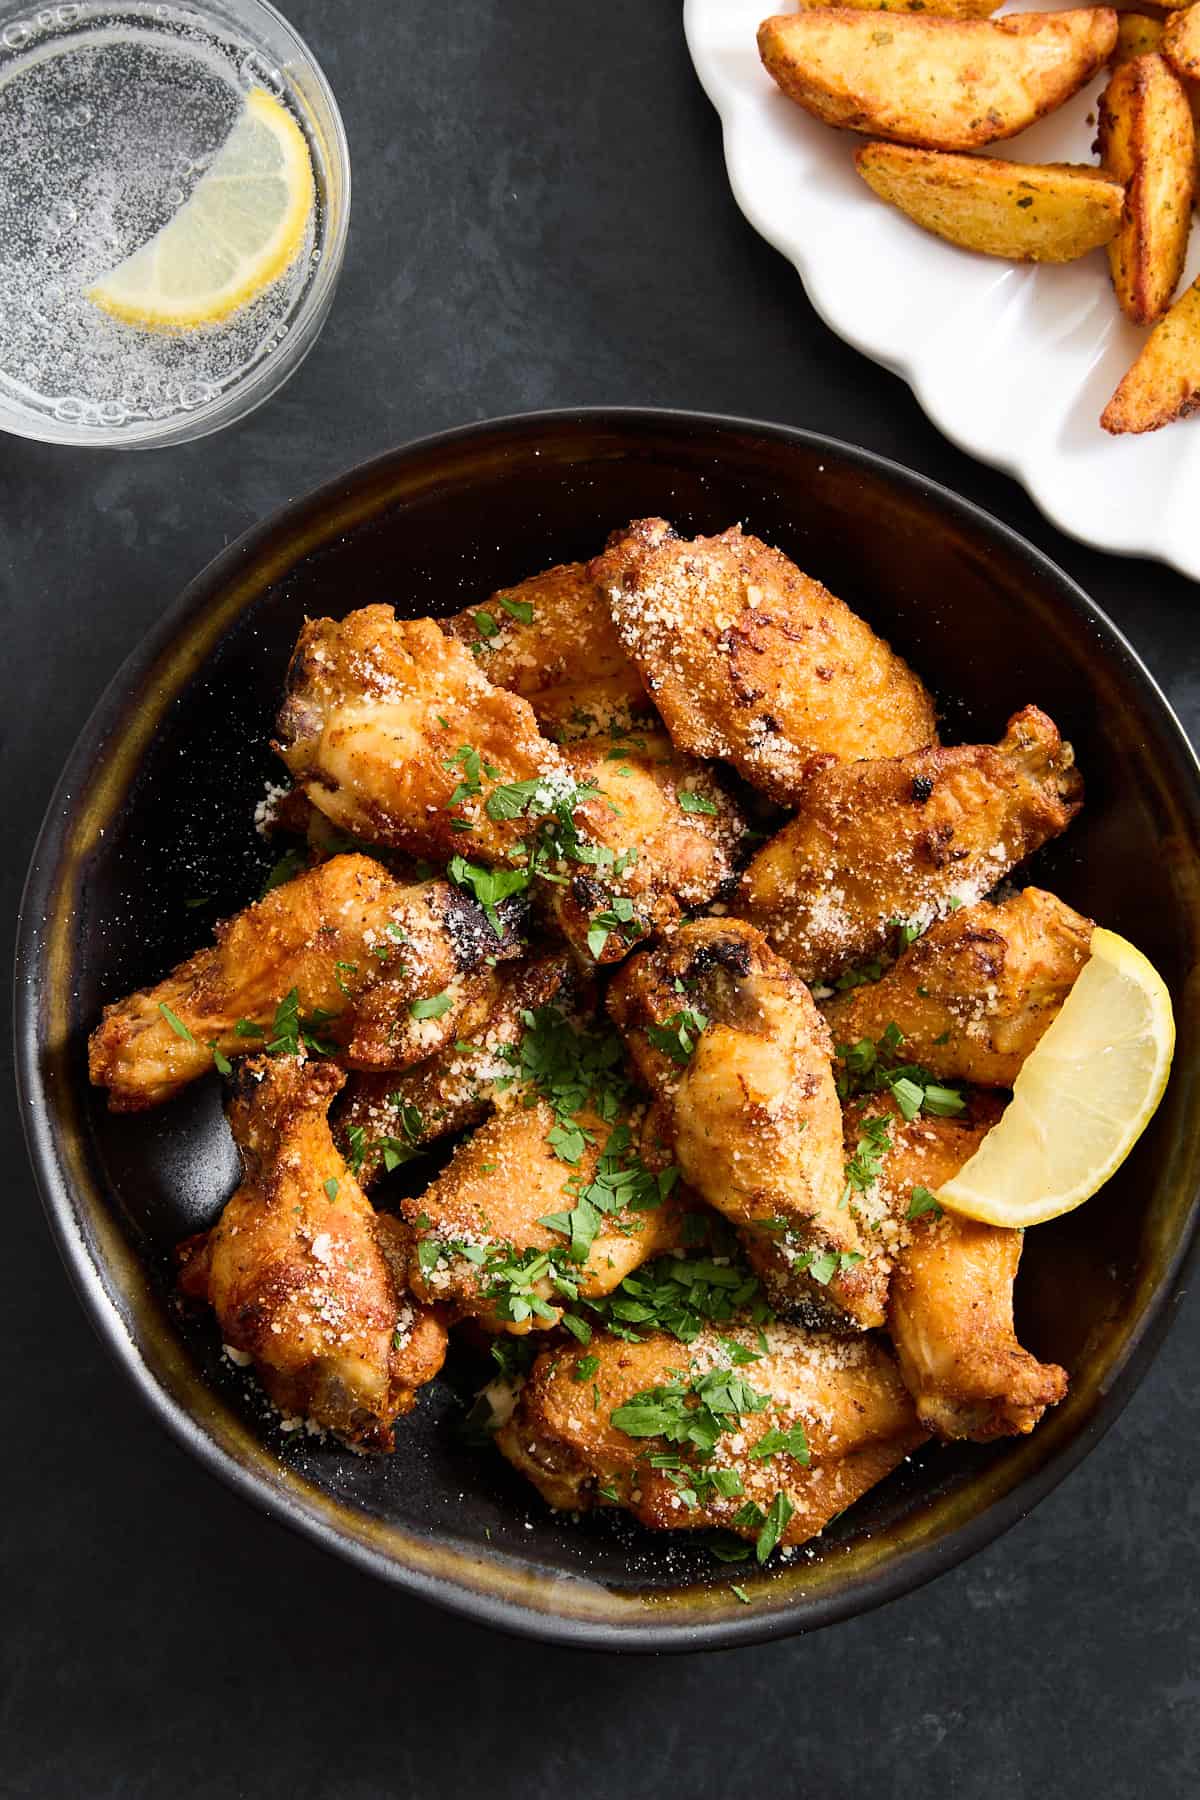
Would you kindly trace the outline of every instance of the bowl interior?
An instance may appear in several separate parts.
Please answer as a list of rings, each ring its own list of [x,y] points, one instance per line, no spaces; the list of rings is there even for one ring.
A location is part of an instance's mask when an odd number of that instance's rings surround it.
[[[39,847],[25,913],[21,1058],[33,1115],[33,1152],[67,1259],[101,1330],[166,1420],[208,1463],[280,1515],[402,1584],[497,1622],[577,1641],[667,1646],[744,1639],[821,1623],[903,1590],[1001,1530],[1069,1467],[1115,1408],[1118,1378],[1143,1360],[1193,1222],[1197,1151],[1187,1132],[1196,1060],[1197,778],[1186,744],[1159,694],[1116,634],[1049,563],[966,506],[861,453],[785,431],[653,414],[545,417],[470,430],[381,460],[282,514],[213,564],[115,682],[78,746]],[[655,512],[693,533],[740,521],[824,581],[896,645],[935,690],[948,739],[994,739],[1020,704],[1037,701],[1075,744],[1088,789],[1085,811],[1065,839],[1034,859],[1029,876],[1142,946],[1170,983],[1180,1023],[1176,1072],[1157,1120],[1108,1190],[1081,1212],[1029,1235],[1018,1290],[1018,1325],[1031,1348],[1071,1370],[1072,1394],[1028,1441],[926,1449],[777,1574],[722,1569],[683,1535],[669,1543],[611,1517],[558,1521],[490,1449],[471,1448],[458,1428],[484,1362],[460,1351],[400,1430],[394,1457],[374,1460],[279,1432],[250,1381],[221,1357],[214,1333],[178,1314],[169,1283],[171,1246],[214,1219],[237,1178],[215,1076],[158,1113],[114,1119],[86,1084],[85,1039],[103,1004],[158,976],[208,936],[213,922],[255,897],[275,852],[253,830],[254,806],[277,771],[268,742],[290,648],[303,618],[385,600],[407,615],[450,612],[555,561],[594,554],[612,527]],[[731,1580],[749,1586],[750,1608],[731,1596]]]

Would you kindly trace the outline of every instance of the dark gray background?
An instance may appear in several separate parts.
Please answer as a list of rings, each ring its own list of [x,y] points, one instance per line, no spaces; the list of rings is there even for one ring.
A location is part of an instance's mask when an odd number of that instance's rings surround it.
[[[1151,1376],[1091,1460],[1007,1538],[926,1590],[823,1635],[736,1653],[657,1661],[586,1656],[505,1640],[405,1601],[276,1528],[211,1481],[153,1426],[103,1357],[56,1261],[10,1104],[5,1118],[6,1226],[0,1265],[5,1403],[0,1794],[177,1798],[576,1793],[633,1796],[759,1794],[1010,1797],[1194,1795],[1200,1776],[1200,1639],[1194,1597],[1200,1570],[1200,1310],[1189,1302]],[[354,161],[354,217],[342,286],[321,343],[286,391],[242,427],[183,449],[120,456],[0,441],[0,683],[7,846],[0,875],[6,931],[39,819],[68,746],[110,675],[187,578],[254,520],[359,459],[428,431],[507,411],[570,403],[659,403],[779,419],[855,440],[947,483],[1006,519],[1060,561],[1130,633],[1195,736],[1200,723],[1197,587],[1155,565],[1110,559],[1059,537],[1007,479],[974,465],[936,435],[903,385],[837,341],[813,315],[794,272],[740,218],[724,181],[718,124],[689,68],[677,5],[655,0],[480,0],[455,11],[429,0],[290,0],[289,11],[324,63],[345,115]]]

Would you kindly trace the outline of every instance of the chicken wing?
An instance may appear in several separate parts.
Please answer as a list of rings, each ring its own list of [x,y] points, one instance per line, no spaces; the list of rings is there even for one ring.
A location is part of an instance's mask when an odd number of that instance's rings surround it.
[[[571,987],[576,965],[567,955],[555,953],[524,963],[488,970],[470,1002],[457,1018],[455,1042],[404,1071],[352,1074],[334,1124],[335,1136],[364,1187],[438,1139],[478,1124],[493,1108],[497,1084],[511,1085],[515,1072],[510,1052],[523,1036],[525,1015],[548,1004]]]
[[[565,1131],[562,1114],[540,1097],[531,1106],[512,1099],[459,1146],[443,1174],[417,1198],[401,1202],[401,1211],[417,1233],[417,1265],[411,1278],[418,1297],[447,1305],[456,1317],[472,1317],[488,1331],[522,1334],[555,1326],[562,1317],[564,1301],[605,1295],[646,1259],[682,1245],[685,1202],[668,1176],[651,1173],[635,1149],[640,1119],[607,1120],[586,1104],[575,1111]]]
[[[575,1511],[605,1503],[623,1507],[650,1529],[726,1528],[754,1540],[771,1515],[783,1546],[803,1544],[892,1470],[926,1438],[892,1358],[875,1339],[837,1339],[778,1321],[761,1331],[736,1325],[707,1330],[687,1347],[663,1333],[633,1343],[598,1334],[589,1345],[542,1350],[496,1443],[508,1460],[531,1480],[551,1506]]]
[[[480,908],[446,881],[402,886],[373,858],[341,854],[270,891],[261,901],[217,927],[215,946],[197,952],[160,983],[108,1006],[89,1043],[89,1073],[94,1084],[108,1088],[111,1111],[133,1111],[159,1104],[213,1066],[276,1041],[282,1048],[315,1045],[360,1066],[400,1068],[427,1055],[454,1035],[458,1016],[469,998],[468,974],[488,955],[512,955],[518,947],[509,933],[499,938]]]
[[[824,761],[900,755],[937,740],[933,704],[916,676],[860,618],[778,552],[735,527],[711,538],[683,541],[660,519],[644,519],[615,536],[588,572],[608,597],[620,642],[632,658],[677,747],[698,756],[727,758],[752,783],[783,803],[796,799],[807,776]]]
[[[900,757],[828,766],[814,773],[801,794],[798,813],[749,863],[732,907],[756,925],[805,980],[830,979],[884,951],[897,922],[925,928],[958,904],[976,902],[1028,854],[1065,829],[1082,805],[1082,786],[1071,751],[1047,716],[1031,705],[1014,715],[999,746],[928,747]]]
[[[609,987],[608,1006],[647,1085],[662,1104],[683,1177],[703,1198],[737,1224],[750,1259],[780,1304],[831,1302],[862,1328],[882,1324],[886,1283],[866,1258],[866,1246],[852,1212],[841,1204],[844,1187],[841,1112],[831,1067],[831,1041],[807,988],[750,924],[717,918],[694,921],[628,962]]]
[[[585,563],[560,564],[493,596],[481,606],[440,621],[441,629],[467,646],[492,683],[528,700],[543,730],[553,737],[579,736],[626,727],[654,713],[636,669],[621,647],[604,597],[590,578]]]
[[[903,1033],[904,1055],[943,1080],[964,1080],[984,1086],[1011,1087],[1023,1063],[1061,1007],[1089,953],[1093,924],[1049,893],[1030,887],[998,903],[987,901],[950,913],[907,949],[881,979],[834,998],[823,1009],[837,1045],[880,1039],[892,1023]]]
[[[413,1407],[418,1389],[436,1375],[444,1360],[448,1333],[437,1311],[414,1301],[407,1292],[408,1236],[396,1220],[375,1213],[332,1142],[325,1114],[344,1077],[334,1066],[290,1057],[255,1058],[241,1066],[228,1117],[245,1166],[243,1179],[213,1231],[182,1246],[182,1290],[214,1307],[224,1343],[238,1358],[252,1359],[263,1387],[283,1413],[309,1419],[359,1449],[391,1450],[393,1421]]]
[[[1061,1367],[1041,1363],[1018,1343],[1013,1323],[1013,1288],[1022,1249],[1023,1233],[978,1223],[929,1205],[929,1197],[964,1165],[1003,1110],[997,1098],[976,1094],[964,1118],[905,1118],[895,1103],[877,1094],[855,1101],[845,1109],[847,1155],[871,1121],[887,1120],[887,1142],[880,1154],[879,1197],[891,1213],[893,1270],[889,1295],[888,1328],[921,1423],[942,1438],[983,1440],[1031,1432],[1046,1408],[1064,1398],[1069,1380]]]
[[[558,867],[570,878],[546,884],[547,905],[556,925],[581,954],[607,964],[622,959],[632,943],[674,924],[684,911],[709,902],[735,881],[733,857],[748,827],[736,803],[705,766],[677,752],[664,734],[645,731],[623,739],[597,738],[566,747],[563,757],[579,790],[589,796],[574,815],[590,843],[608,847],[613,857],[609,863]]]
[[[339,827],[365,840],[444,860],[459,853],[494,863],[519,855],[528,829],[527,808],[519,812],[487,805],[495,787],[529,783],[544,790],[546,812],[569,791],[569,780],[557,749],[542,737],[528,702],[490,683],[470,653],[432,620],[400,621],[389,606],[373,605],[352,613],[339,623],[329,619],[307,621],[289,667],[287,696],[279,718],[277,749],[310,801]]]

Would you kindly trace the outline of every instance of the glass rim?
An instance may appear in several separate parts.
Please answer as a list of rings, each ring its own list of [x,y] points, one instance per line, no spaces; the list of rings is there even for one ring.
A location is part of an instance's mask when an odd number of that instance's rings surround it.
[[[202,16],[206,8],[219,18],[222,13],[253,37],[256,25],[276,29],[288,42],[295,62],[303,68],[329,117],[322,122],[322,153],[340,183],[339,208],[322,247],[318,268],[282,343],[267,353],[244,379],[214,399],[172,418],[106,427],[40,416],[16,407],[0,393],[0,433],[29,441],[83,448],[144,450],[189,442],[230,426],[261,406],[294,374],[315,344],[328,314],[343,263],[351,209],[351,170],[348,141],[336,97],[320,63],[301,34],[269,0],[196,0],[194,10]],[[0,31],[36,10],[28,5],[3,4],[0,0]]]

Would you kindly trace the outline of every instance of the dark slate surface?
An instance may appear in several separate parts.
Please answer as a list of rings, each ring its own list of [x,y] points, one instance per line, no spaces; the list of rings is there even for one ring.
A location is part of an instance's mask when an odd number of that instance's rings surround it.
[[[1197,1792],[1200,1639],[1194,1599],[1200,1575],[1200,1311],[1188,1302],[1165,1351],[1122,1419],[1082,1469],[1004,1540],[923,1592],[819,1636],[724,1656],[621,1662],[510,1642],[408,1603],[269,1524],[208,1479],[156,1430],[99,1352],[43,1227],[11,1103],[5,1109],[6,1231],[0,1274],[6,1353],[0,1792],[12,1796],[269,1797],[548,1792],[630,1796],[807,1793],[1002,1800],[1045,1795],[1129,1800]],[[868,364],[821,327],[791,270],[741,220],[723,180],[718,125],[689,69],[676,6],[636,0],[480,0],[457,13],[427,0],[378,5],[292,0],[290,12],[322,57],[345,113],[355,164],[355,213],[342,290],[320,345],[287,391],[240,429],[183,449],[124,456],[0,442],[3,748],[8,848],[1,871],[7,932],[37,824],[67,746],[111,673],[187,577],[255,519],[359,459],[427,431],[510,410],[570,403],[662,403],[782,419],[862,442],[958,489],[1024,531],[1075,575],[1130,633],[1194,734],[1200,725],[1197,588],[1157,566],[1109,559],[1058,536],[1009,480],[972,464],[935,434],[901,383]]]

